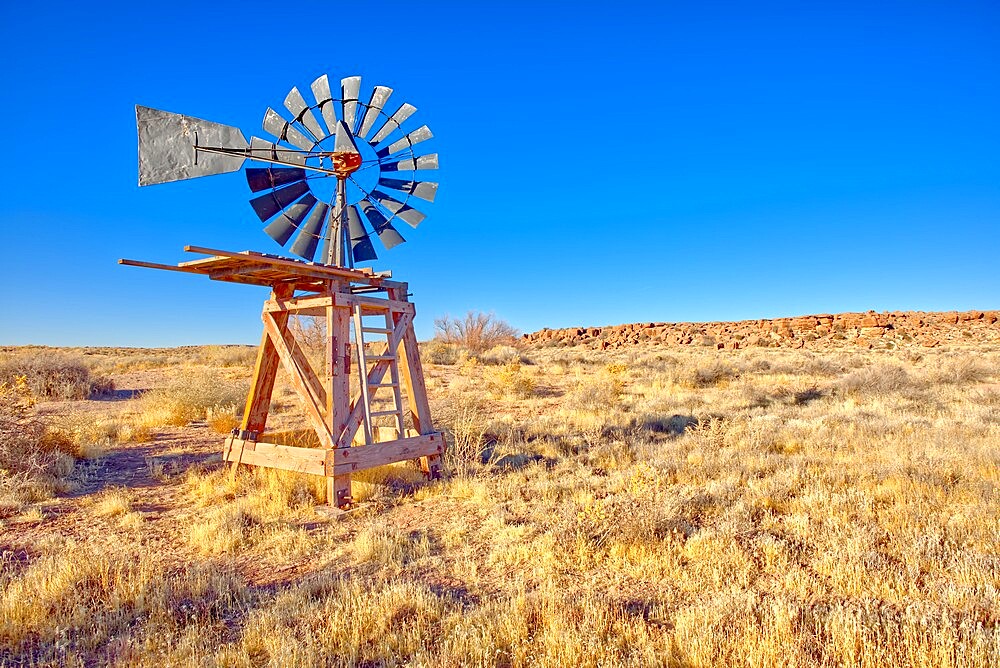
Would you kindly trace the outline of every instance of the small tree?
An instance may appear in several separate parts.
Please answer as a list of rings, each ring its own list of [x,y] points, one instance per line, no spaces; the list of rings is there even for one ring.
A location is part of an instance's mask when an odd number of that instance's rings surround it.
[[[473,354],[479,354],[497,345],[514,343],[520,334],[518,330],[505,321],[498,318],[492,313],[485,313],[469,311],[463,319],[453,318],[447,315],[435,320],[436,338],[444,342],[461,346]]]

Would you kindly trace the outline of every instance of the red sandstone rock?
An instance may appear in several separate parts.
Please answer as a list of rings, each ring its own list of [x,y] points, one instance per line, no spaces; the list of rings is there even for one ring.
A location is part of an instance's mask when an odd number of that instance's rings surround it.
[[[689,323],[636,323],[605,327],[577,327],[558,330],[544,329],[521,337],[528,343],[545,343],[570,346],[584,344],[604,350],[637,345],[707,345],[729,350],[760,346],[827,348],[848,345],[873,346],[875,341],[892,340],[898,345],[922,345],[933,347],[949,341],[968,343],[981,342],[1000,343],[1000,310],[939,313],[905,312],[826,314],[735,322]]]

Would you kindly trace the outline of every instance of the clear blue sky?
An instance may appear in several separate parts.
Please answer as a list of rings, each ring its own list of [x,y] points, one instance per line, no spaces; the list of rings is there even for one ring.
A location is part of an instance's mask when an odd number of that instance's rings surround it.
[[[6,160],[0,204],[0,344],[157,345],[257,342],[263,289],[212,282],[202,277],[117,266],[119,256],[170,263],[188,259],[184,244],[278,252],[249,207],[246,181],[240,173],[138,188],[134,107],[137,103],[234,125],[259,136],[264,110],[324,73],[387,85],[420,109],[412,120],[429,124],[436,137],[425,145],[441,154],[440,191],[426,221],[376,264],[410,283],[418,309],[418,336],[430,337],[435,316],[491,310],[521,329],[645,321],[727,320],[868,309],[939,309],[1000,308],[1000,6],[992,2],[620,3],[463,2],[355,3],[341,13],[337,3],[124,3],[111,9],[91,9],[84,3],[3,3],[0,7],[0,103]]]

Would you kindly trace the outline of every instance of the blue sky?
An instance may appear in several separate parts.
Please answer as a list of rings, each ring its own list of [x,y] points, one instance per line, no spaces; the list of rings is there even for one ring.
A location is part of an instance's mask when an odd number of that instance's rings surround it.
[[[257,342],[264,289],[210,282],[207,278],[117,266],[120,256],[169,263],[189,259],[184,244],[280,253],[250,209],[245,179],[238,173],[142,188],[137,187],[135,103],[237,126],[258,137],[264,110],[324,73],[390,86],[419,109],[412,122],[429,124],[436,137],[425,145],[441,155],[440,190],[425,222],[376,264],[411,284],[420,338],[430,337],[435,316],[489,310],[521,329],[645,321],[727,320],[873,309],[941,310],[1000,307],[1000,10],[995,3],[587,3],[357,3],[341,14],[336,3],[130,3],[100,8],[53,2],[0,5],[0,108],[7,158],[0,208],[0,344],[149,346]]]

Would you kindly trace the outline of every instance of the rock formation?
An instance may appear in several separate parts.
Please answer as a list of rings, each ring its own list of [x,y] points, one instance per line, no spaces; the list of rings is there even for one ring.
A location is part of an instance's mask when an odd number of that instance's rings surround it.
[[[671,346],[709,346],[721,349],[736,349],[765,347],[824,349],[839,347],[887,348],[905,346],[933,347],[951,343],[1000,343],[1000,311],[941,312],[875,312],[807,315],[797,317],[726,322],[688,323],[636,323],[612,326],[547,329],[523,335],[528,344],[573,346],[582,345],[599,349],[615,349],[640,344],[655,344]]]

